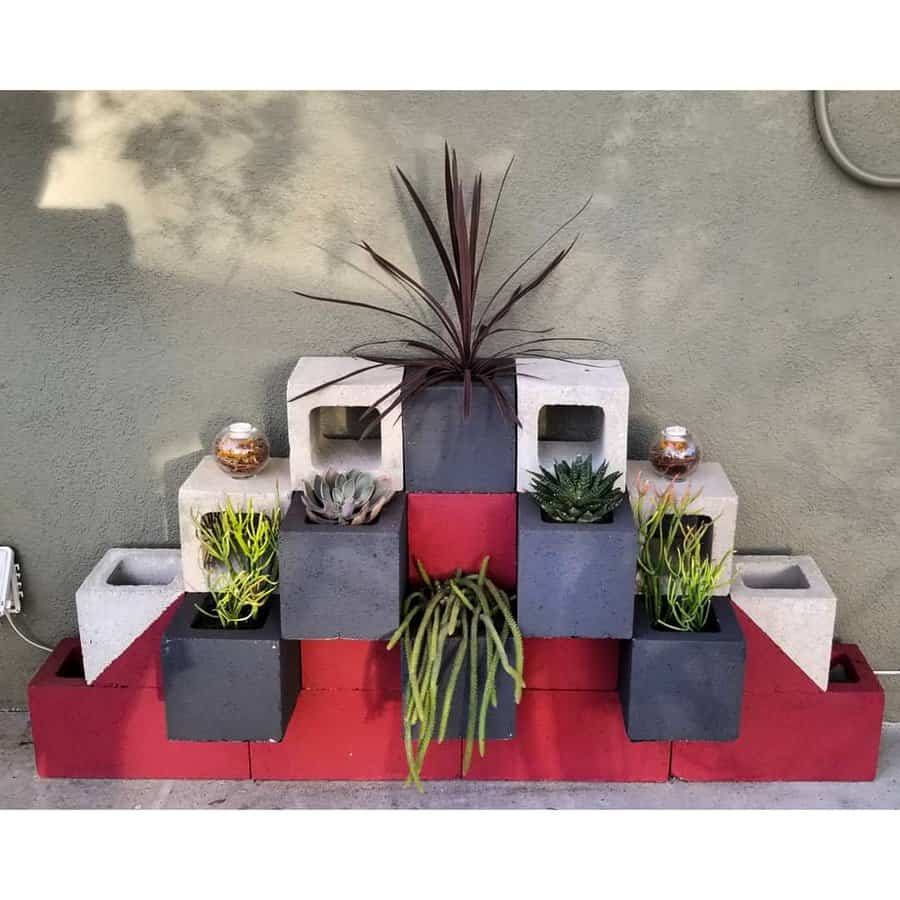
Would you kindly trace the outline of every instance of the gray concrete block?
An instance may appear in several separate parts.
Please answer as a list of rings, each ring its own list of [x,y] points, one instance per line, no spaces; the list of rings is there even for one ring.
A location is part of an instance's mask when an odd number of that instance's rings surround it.
[[[827,691],[836,613],[836,597],[815,561],[809,556],[759,555],[734,556],[736,576],[732,588],[732,601],[759,626],[812,681],[823,690]]]
[[[425,389],[404,404],[403,432],[404,446],[404,472],[407,492],[457,492],[490,493],[515,492],[517,427],[501,416],[494,396],[489,389],[477,381],[473,386],[471,411],[469,420],[462,419],[463,387],[461,382],[445,382]],[[497,378],[515,411],[516,379],[510,375]]]
[[[296,492],[282,524],[279,539],[279,570],[282,633],[289,639],[333,638],[386,639],[399,625],[400,603],[406,587],[408,563],[406,513],[406,494],[396,493],[373,524],[354,526],[323,525],[308,521],[300,493]]]
[[[530,494],[518,494],[518,561],[517,598],[518,620],[524,636],[537,637],[631,638],[633,625],[637,538],[631,507],[626,499],[614,510],[608,523],[561,523],[544,520],[541,508]]]
[[[84,662],[85,679],[89,685],[118,658],[183,592],[181,553],[177,550],[112,548],[106,552],[77,590],[75,595],[79,634]]]
[[[507,740],[514,737],[517,708],[514,682],[499,666],[496,677],[497,707],[488,706],[485,722],[486,740]],[[467,656],[456,682],[444,740],[466,738],[469,706],[468,702],[470,685],[469,660]],[[439,695],[442,704],[454,657],[459,647],[460,637],[451,637],[445,641],[439,678]],[[481,692],[486,676],[486,637],[480,634],[478,654],[478,686],[476,717],[480,710]],[[404,700],[404,710],[409,691],[408,668],[405,650],[401,650],[401,671]],[[511,634],[503,645],[511,661],[514,654],[514,644]],[[413,728],[413,738],[418,739],[419,729],[418,725]],[[476,741],[478,731],[476,718]]]
[[[592,455],[596,466],[607,459],[610,472],[617,471],[623,473],[616,485],[624,490],[627,453],[629,386],[619,360],[559,360],[522,358],[516,360],[518,415],[522,425],[518,438],[517,459],[517,488],[521,493],[529,490],[533,473],[541,465],[551,469],[555,460],[571,460],[577,455]]]
[[[370,365],[367,361],[355,357],[301,357],[287,383],[287,411],[290,454],[291,488],[300,491],[305,480],[330,468],[341,470],[356,468],[386,479],[395,490],[404,490],[402,404],[392,410],[381,422],[377,433],[364,440],[344,435],[330,433],[329,426],[338,422],[342,413],[357,414],[374,405],[384,411],[395,398],[381,399],[394,387],[399,385],[403,377],[403,367],[388,366],[372,369],[298,399],[292,399],[306,391]]]
[[[728,598],[715,598],[712,604],[717,630],[698,633],[688,633],[653,629],[641,598],[635,602],[634,638],[621,646],[619,689],[627,734],[632,741],[654,740],[731,741],[739,736],[746,650],[743,634]]]
[[[163,683],[168,738],[174,740],[203,741],[281,741],[295,704],[300,687],[300,644],[281,638],[278,596],[270,598],[260,627],[249,629],[225,629],[210,627],[194,606],[208,600],[209,594],[187,593],[163,637],[161,648]]]

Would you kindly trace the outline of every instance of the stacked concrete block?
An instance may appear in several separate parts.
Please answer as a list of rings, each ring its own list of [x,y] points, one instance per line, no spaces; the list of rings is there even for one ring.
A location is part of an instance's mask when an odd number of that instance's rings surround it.
[[[181,555],[178,550],[112,548],[105,553],[76,592],[76,607],[86,683],[91,685],[183,594]]]
[[[311,475],[333,468],[338,470],[359,469],[387,479],[396,491],[404,489],[403,431],[400,406],[395,407],[365,439],[360,440],[361,433],[372,419],[360,419],[366,408],[373,406],[385,411],[397,395],[386,396],[403,381],[403,368],[394,366],[374,368],[334,384],[328,383],[373,364],[354,357],[301,357],[287,383],[287,411],[290,452],[291,488],[297,491]],[[299,396],[320,385],[329,385],[306,396]]]
[[[184,590],[188,592],[207,592],[208,586],[201,545],[196,533],[194,517],[220,511],[228,497],[236,507],[245,508],[250,500],[255,511],[270,514],[278,503],[283,514],[287,513],[291,499],[291,477],[289,460],[281,458],[271,458],[266,468],[259,474],[250,478],[238,480],[230,477],[218,467],[212,455],[203,458],[179,490],[179,520]]]
[[[822,690],[827,690],[836,612],[836,597],[811,556],[760,555],[756,556],[735,556],[734,561],[736,576],[732,586],[732,601]]]
[[[617,486],[625,488],[629,394],[629,386],[620,363],[616,360],[562,360],[516,359],[518,415],[522,425],[518,435],[517,458],[517,491],[528,492],[534,473],[540,465],[551,469],[554,460],[571,459],[577,455],[592,454],[595,466],[606,459],[610,470],[624,473]]]
[[[691,508],[699,515],[712,520],[709,554],[713,560],[719,560],[734,548],[738,501],[738,497],[721,465],[713,462],[701,462],[686,481],[675,482],[655,473],[650,462],[646,460],[629,460],[627,464],[627,486],[632,508],[636,506],[638,494],[637,485],[639,478],[643,482],[649,482],[649,488],[644,498],[645,509],[652,509],[655,494],[663,492],[671,486],[677,500],[688,493],[700,495]],[[727,596],[730,592],[730,581],[734,559],[730,559],[723,572],[722,579],[715,592],[715,596]]]

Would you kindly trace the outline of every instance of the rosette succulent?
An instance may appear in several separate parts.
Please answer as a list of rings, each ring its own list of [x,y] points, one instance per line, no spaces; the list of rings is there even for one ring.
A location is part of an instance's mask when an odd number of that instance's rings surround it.
[[[305,481],[301,496],[309,518],[318,524],[361,525],[372,523],[395,493],[384,479],[377,479],[368,473],[353,469],[342,473],[330,468],[324,475],[317,474],[313,479]]]
[[[604,460],[594,472],[591,454],[586,457],[578,455],[571,463],[566,461],[555,461],[553,474],[541,465],[539,473],[533,473],[531,492],[536,501],[551,520],[566,523],[593,523],[601,521],[617,507],[625,497],[625,493],[614,486],[623,473],[617,472],[606,474],[608,463]]]

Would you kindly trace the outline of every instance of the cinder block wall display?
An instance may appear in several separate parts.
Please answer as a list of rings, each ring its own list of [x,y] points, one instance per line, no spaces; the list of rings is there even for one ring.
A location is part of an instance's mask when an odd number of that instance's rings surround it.
[[[108,546],[178,546],[177,491],[225,423],[249,419],[267,430],[275,457],[288,457],[286,383],[300,356],[347,354],[355,343],[414,335],[410,322],[297,298],[290,290],[378,303],[410,313],[413,301],[372,270],[352,241],[363,240],[431,287],[442,286],[440,264],[390,173],[399,162],[436,207],[441,196],[443,139],[457,146],[465,179],[481,168],[486,201],[493,198],[507,160],[516,154],[480,278],[487,295],[592,193],[590,206],[559,240],[582,235],[559,269],[516,308],[508,324],[603,340],[596,354],[574,344],[567,354],[620,359],[630,385],[629,458],[644,459],[658,427],[674,423],[690,427],[709,459],[721,462],[741,500],[735,542],[739,552],[812,554],[838,598],[836,634],[859,645],[876,669],[900,669],[900,608],[890,591],[900,524],[889,512],[900,485],[892,465],[900,429],[897,291],[900,193],[858,185],[837,168],[819,142],[808,92],[128,93],[82,91],[40,94],[0,93],[0,384],[0,540],[17,548],[26,591],[20,625],[46,644],[76,632],[74,593]],[[828,96],[834,128],[851,157],[875,171],[900,171],[900,93],[836,92]],[[45,657],[0,624],[0,706],[24,706],[26,682]],[[900,678],[885,678],[889,718],[900,718]]]

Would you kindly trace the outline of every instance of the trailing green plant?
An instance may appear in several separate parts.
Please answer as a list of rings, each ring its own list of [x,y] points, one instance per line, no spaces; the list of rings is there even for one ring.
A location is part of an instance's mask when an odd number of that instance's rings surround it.
[[[324,475],[316,474],[313,479],[304,482],[301,498],[306,508],[307,514],[312,521],[320,524],[359,525],[369,524],[374,521],[395,493],[386,480],[373,478],[370,474],[353,469],[346,472],[338,472],[330,468]]]
[[[674,483],[670,483],[662,492],[638,477],[634,513],[638,534],[638,553],[637,557],[639,586],[652,626],[676,631],[691,632],[703,631],[709,619],[713,592],[721,584],[732,550],[716,562],[704,555],[703,540],[713,523],[708,519],[698,522],[700,511],[694,507],[703,490],[692,494],[689,485],[680,497],[675,495]]]
[[[552,473],[541,465],[539,473],[529,472],[533,477],[531,493],[546,515],[553,521],[567,523],[593,523],[601,521],[618,507],[625,497],[625,493],[614,486],[623,473],[617,471],[607,474],[608,463],[604,460],[597,469],[593,469],[592,454],[587,456],[577,455],[571,463],[567,461],[554,461]]]
[[[252,500],[248,498],[245,509],[237,509],[228,497],[219,512],[193,517],[197,536],[201,545],[212,602],[212,612],[195,603],[197,610],[208,618],[217,620],[222,628],[237,627],[256,618],[278,586],[277,542],[281,519],[280,506],[276,503],[271,515],[254,511]]]
[[[496,679],[500,668],[515,684],[515,703],[520,701],[524,684],[524,657],[522,636],[511,611],[512,599],[486,576],[489,557],[485,557],[477,574],[464,574],[459,570],[447,580],[432,579],[420,562],[416,561],[423,587],[407,596],[402,607],[401,623],[387,644],[389,650],[402,640],[408,673],[408,688],[404,701],[404,743],[409,769],[407,784],[411,781],[422,791],[421,773],[429,746],[434,739],[441,743],[444,739],[457,683],[466,666],[468,675],[467,717],[463,772],[468,773],[476,737],[480,756],[484,757],[486,721],[489,707],[497,707]],[[442,693],[441,674],[446,641],[458,634],[459,639]],[[485,638],[486,660],[484,683],[479,685],[479,639]],[[514,647],[514,660],[509,658],[505,646],[511,634]],[[413,729],[418,729],[418,747],[413,747]]]
[[[468,204],[459,174],[456,152],[445,143],[443,179],[450,244],[441,236],[437,223],[406,174],[397,166],[397,172],[416,209],[439,258],[447,283],[432,290],[374,250],[367,241],[357,242],[375,265],[430,314],[430,323],[421,317],[364,301],[335,298],[298,291],[292,292],[306,299],[366,309],[411,323],[425,333],[417,337],[363,342],[348,351],[369,364],[290,398],[290,402],[380,366],[406,366],[405,378],[365,411],[370,419],[363,436],[394,408],[431,386],[449,380],[461,381],[464,419],[469,417],[474,382],[480,382],[491,392],[504,418],[518,423],[514,402],[500,386],[498,376],[516,371],[512,356],[560,359],[552,345],[563,340],[602,343],[586,337],[548,337],[554,328],[532,329],[505,326],[504,321],[522,299],[538,288],[567,256],[577,241],[577,236],[530,277],[510,288],[519,272],[588,207],[591,198],[522,260],[487,298],[479,297],[480,277],[497,210],[514,158],[506,166],[479,251],[481,218],[482,174],[475,176]],[[391,346],[414,353],[412,359],[389,350]],[[447,309],[442,299],[448,290],[453,302]],[[497,337],[504,346],[486,347]]]

